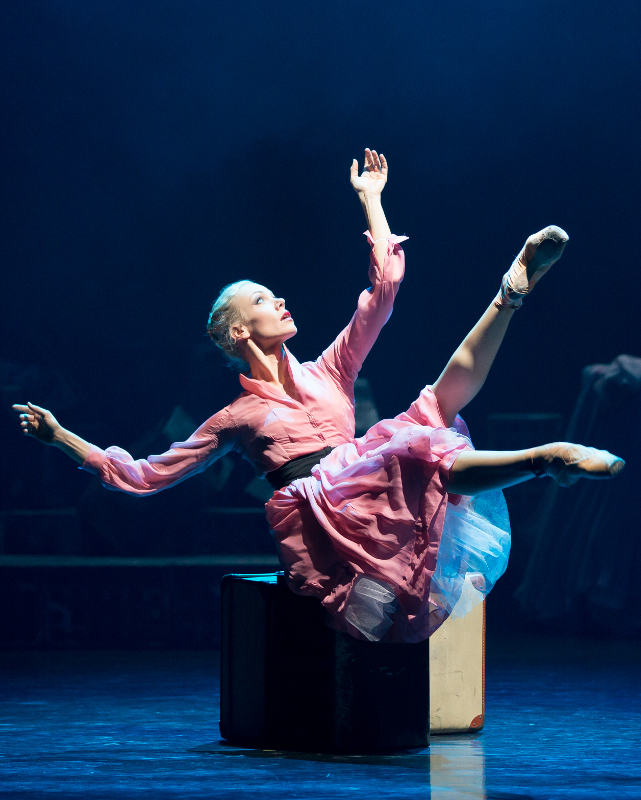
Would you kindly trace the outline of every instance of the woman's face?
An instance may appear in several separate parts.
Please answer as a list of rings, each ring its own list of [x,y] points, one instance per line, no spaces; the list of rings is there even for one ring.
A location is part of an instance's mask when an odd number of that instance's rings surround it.
[[[270,290],[259,284],[251,283],[243,286],[233,297],[232,302],[239,314],[240,319],[232,328],[232,333],[237,340],[243,340],[252,339],[261,349],[266,350],[289,339],[296,334],[297,330],[292,317],[285,307],[285,300],[275,296]]]

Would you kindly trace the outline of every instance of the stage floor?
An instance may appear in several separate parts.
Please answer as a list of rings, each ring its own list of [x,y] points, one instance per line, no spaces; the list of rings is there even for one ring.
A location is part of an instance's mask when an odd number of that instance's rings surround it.
[[[408,797],[459,800],[470,798],[641,798],[641,646],[636,642],[539,637],[501,637],[488,639],[486,679],[486,723],[478,734],[433,737],[429,750],[378,757],[350,757],[242,749],[223,744],[218,735],[218,655],[213,652],[25,652],[0,654],[0,738],[0,797],[139,798],[237,798],[250,797],[309,798],[366,797],[374,799]],[[304,714],[305,710],[294,706],[283,713]]]

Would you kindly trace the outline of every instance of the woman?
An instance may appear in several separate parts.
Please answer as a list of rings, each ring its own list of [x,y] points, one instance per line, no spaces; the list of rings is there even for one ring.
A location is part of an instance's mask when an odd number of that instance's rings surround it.
[[[476,395],[484,382],[514,312],[539,279],[560,256],[569,237],[554,225],[530,236],[503,279],[499,293],[458,348],[434,385],[426,387],[407,411],[373,426],[362,438],[354,439],[353,385],[364,360],[390,314],[404,270],[403,238],[391,235],[380,201],[389,171],[385,157],[366,148],[364,170],[360,176],[356,159],[351,165],[351,183],[360,198],[368,224],[371,287],[361,293],[353,319],[316,361],[300,364],[284,345],[298,330],[283,300],[259,284],[245,280],[224,287],[209,316],[208,333],[227,355],[245,363],[247,370],[239,375],[243,392],[228,406],[212,416],[184,442],[175,443],[165,454],[137,460],[116,446],[103,451],[60,426],[52,413],[31,403],[15,405],[24,434],[57,447],[99,477],[105,486],[136,494],[153,494],[201,471],[229,450],[243,451],[276,489],[265,509],[291,589],[320,598],[332,625],[362,639],[415,642],[429,636],[450,613],[462,614],[487,594],[506,566],[509,549],[509,523],[500,489],[546,474],[565,486],[583,477],[609,478],[621,470],[624,462],[609,453],[563,442],[517,451],[474,451],[459,411]]]

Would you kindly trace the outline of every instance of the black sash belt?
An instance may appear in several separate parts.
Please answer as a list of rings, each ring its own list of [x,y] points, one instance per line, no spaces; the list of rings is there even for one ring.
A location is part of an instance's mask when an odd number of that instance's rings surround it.
[[[266,474],[265,476],[274,489],[279,489],[287,485],[296,479],[310,476],[312,468],[325,456],[331,452],[334,448],[328,446],[318,451],[295,458],[287,462],[277,469]]]

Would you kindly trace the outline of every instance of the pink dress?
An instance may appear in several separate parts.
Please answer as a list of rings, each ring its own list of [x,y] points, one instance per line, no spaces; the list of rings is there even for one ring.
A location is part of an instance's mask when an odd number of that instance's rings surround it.
[[[509,551],[509,525],[502,492],[489,492],[475,499],[447,494],[449,471],[459,452],[473,447],[461,417],[448,429],[429,385],[405,413],[377,423],[358,439],[354,438],[354,382],[365,358],[390,314],[404,271],[403,237],[390,236],[384,265],[378,265],[372,249],[369,274],[371,288],[362,292],[350,323],[315,361],[300,364],[285,346],[285,358],[299,398],[295,399],[264,382],[240,375],[243,391],[234,401],[203,423],[186,441],[174,443],[166,453],[137,460],[115,445],[104,450],[93,446],[82,467],[97,474],[106,487],[136,494],[153,494],[202,471],[222,455],[233,450],[241,451],[263,473],[273,471],[292,459],[330,446],[334,449],[313,468],[311,477],[301,478],[276,491],[266,505],[266,513],[290,587],[298,593],[317,597],[328,611],[331,624],[361,639],[393,641],[419,641],[427,637],[451,614],[462,615],[485,596],[505,568]]]

